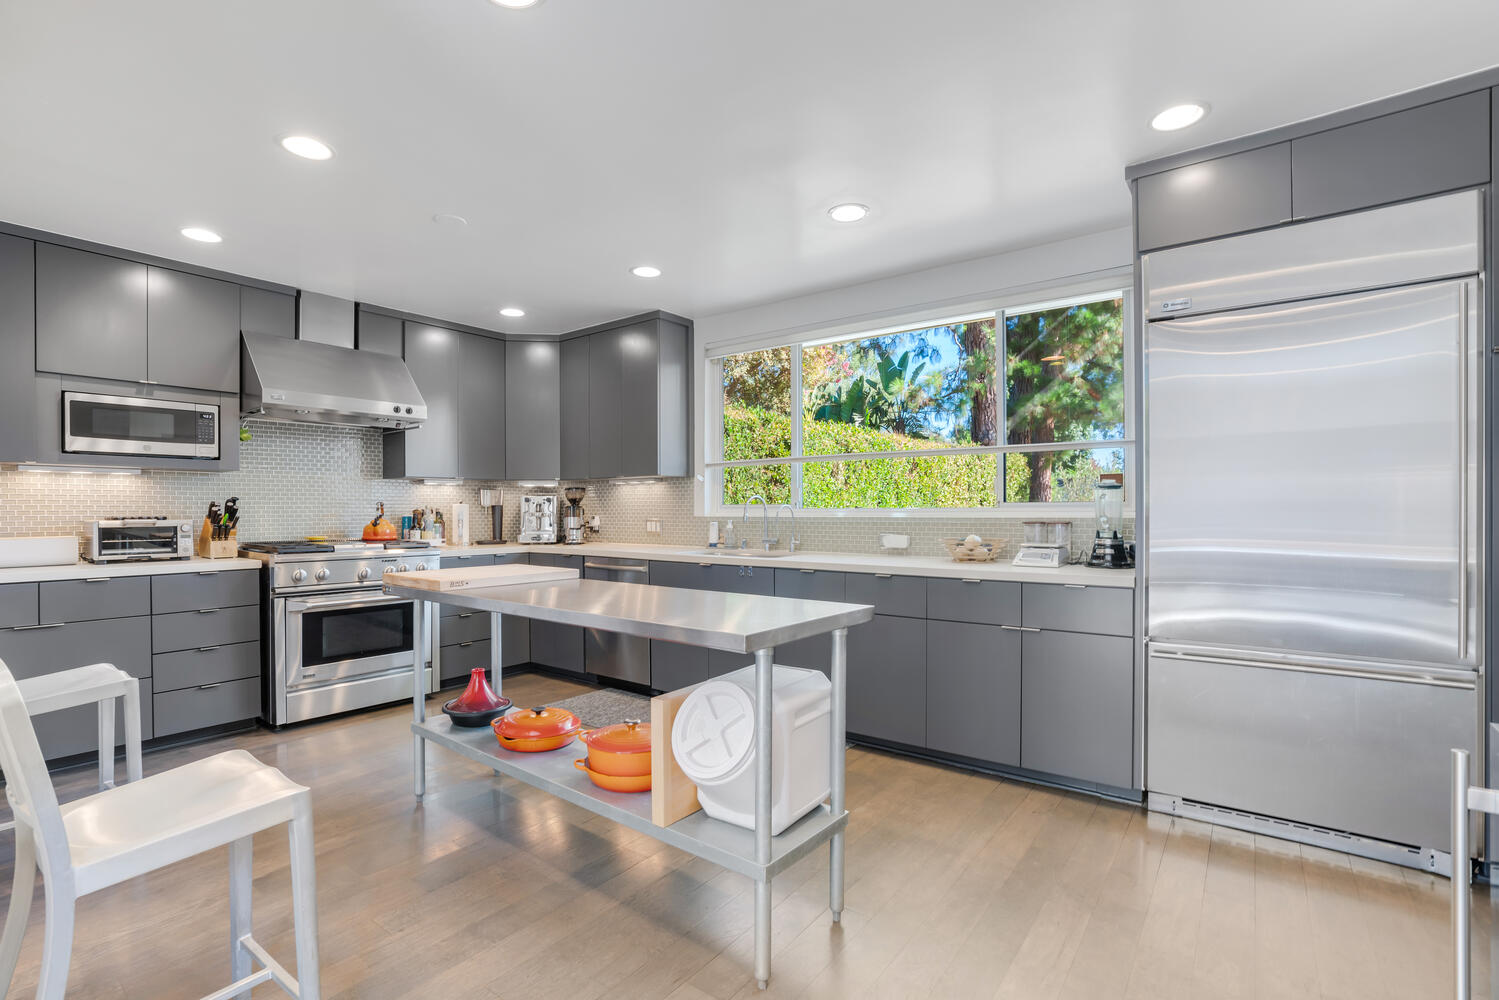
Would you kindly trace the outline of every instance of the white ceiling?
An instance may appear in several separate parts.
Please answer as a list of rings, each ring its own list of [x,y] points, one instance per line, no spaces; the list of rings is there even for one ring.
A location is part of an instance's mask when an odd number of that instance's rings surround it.
[[[697,316],[1127,223],[1124,163],[1278,125],[1486,67],[1499,51],[1499,24],[1491,0],[1365,0],[1360,4],[1289,0],[1230,3],[1092,0],[551,0],[522,12],[475,0],[5,0],[0,5],[0,219],[493,329],[553,333],[656,307]],[[1199,126],[1169,136],[1146,125],[1163,105],[1206,100],[1213,111]],[[285,132],[313,133],[339,154],[321,165],[287,156],[274,141]],[[832,224],[825,209],[847,199],[872,205],[871,218],[853,226]],[[177,234],[192,223],[222,232],[222,245],[191,244]],[[660,265],[666,276],[647,282],[627,273],[638,262]],[[471,223],[456,231],[433,224],[433,213],[459,213]],[[499,306],[526,308],[524,320],[501,320]]]

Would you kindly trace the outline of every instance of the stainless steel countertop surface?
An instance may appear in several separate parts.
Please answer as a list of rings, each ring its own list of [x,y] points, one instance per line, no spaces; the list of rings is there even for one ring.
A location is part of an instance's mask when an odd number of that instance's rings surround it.
[[[587,579],[572,580],[549,584],[479,587],[443,592],[405,587],[387,577],[384,590],[387,594],[585,627],[739,653],[776,646],[872,620],[873,606],[766,596],[714,592]]]

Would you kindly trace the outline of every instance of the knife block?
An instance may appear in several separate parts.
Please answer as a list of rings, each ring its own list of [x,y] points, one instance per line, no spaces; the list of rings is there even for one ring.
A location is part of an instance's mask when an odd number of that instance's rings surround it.
[[[237,556],[238,549],[237,536],[237,528],[231,529],[227,538],[214,539],[213,526],[205,516],[197,536],[195,549],[197,557],[211,559],[233,558]]]

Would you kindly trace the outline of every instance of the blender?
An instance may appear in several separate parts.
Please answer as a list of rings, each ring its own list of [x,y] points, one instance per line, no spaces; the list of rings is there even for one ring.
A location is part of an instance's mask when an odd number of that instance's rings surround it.
[[[585,513],[581,502],[586,492],[584,487],[568,487],[563,490],[567,505],[564,517],[565,534],[564,539],[566,544],[582,544],[585,540]]]
[[[1114,568],[1129,568],[1134,566],[1133,545],[1127,545],[1120,535],[1120,529],[1123,525],[1123,482],[1104,480],[1095,486],[1095,516],[1097,524],[1095,538],[1089,559],[1089,565]]]

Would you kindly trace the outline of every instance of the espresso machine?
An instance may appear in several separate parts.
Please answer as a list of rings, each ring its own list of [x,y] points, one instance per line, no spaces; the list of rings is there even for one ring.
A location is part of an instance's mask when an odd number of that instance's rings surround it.
[[[564,540],[567,545],[580,544],[585,541],[586,525],[584,508],[581,502],[586,492],[585,487],[566,487],[563,492],[567,504],[564,514]]]
[[[557,540],[557,498],[555,494],[549,495],[523,495],[521,499],[521,522],[516,541],[525,544],[554,544]]]
[[[1134,566],[1134,545],[1124,541],[1120,533],[1123,523],[1123,483],[1116,480],[1104,479],[1095,486],[1095,516],[1097,524],[1095,538],[1088,562],[1093,566],[1116,568],[1129,568]]]

